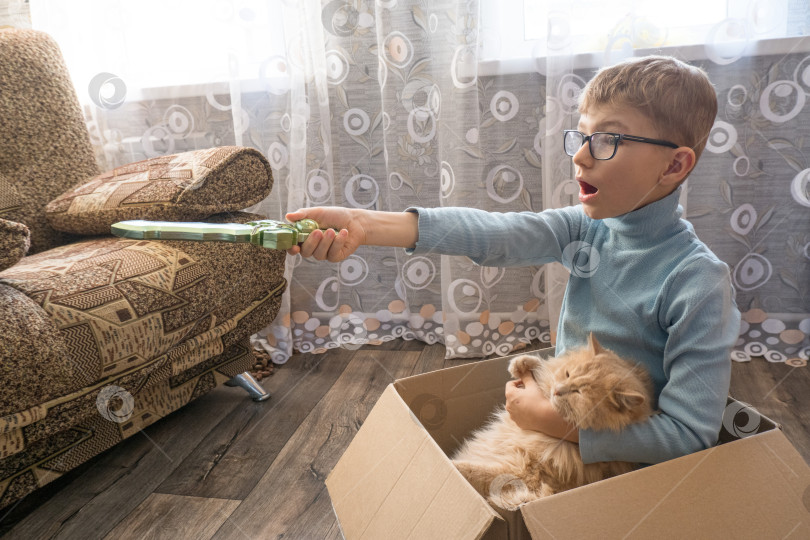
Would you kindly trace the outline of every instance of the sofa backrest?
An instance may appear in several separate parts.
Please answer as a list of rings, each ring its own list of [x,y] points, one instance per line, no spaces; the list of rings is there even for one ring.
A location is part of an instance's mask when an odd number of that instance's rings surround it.
[[[31,254],[69,242],[66,234],[55,231],[46,222],[44,208],[47,203],[75,185],[86,181],[99,172],[77,96],[58,46],[48,35],[35,30],[7,28],[0,30],[0,218],[27,224],[31,232]]]

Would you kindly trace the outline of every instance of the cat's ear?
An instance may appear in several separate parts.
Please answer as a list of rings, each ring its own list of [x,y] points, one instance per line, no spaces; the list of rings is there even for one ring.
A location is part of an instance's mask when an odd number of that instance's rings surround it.
[[[642,394],[636,391],[630,390],[626,390],[622,391],[618,390],[611,394],[611,400],[619,411],[632,410],[644,404],[647,398]]]
[[[592,331],[589,335],[589,339],[588,343],[590,352],[595,356],[600,353],[604,352],[604,350],[597,340]]]

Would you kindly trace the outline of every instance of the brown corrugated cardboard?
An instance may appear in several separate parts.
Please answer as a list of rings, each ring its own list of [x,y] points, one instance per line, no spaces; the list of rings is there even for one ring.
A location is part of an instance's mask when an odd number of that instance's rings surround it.
[[[386,389],[325,483],[346,539],[434,539],[647,538],[810,538],[810,469],[773,422],[732,401],[731,415],[742,414],[745,434],[760,432],[710,449],[526,504],[517,512],[496,512],[466,481],[447,458],[472,431],[481,426],[495,406],[503,403],[509,358],[497,358],[398,380]],[[723,433],[720,440],[734,439],[733,434]],[[726,424],[735,431],[733,417]]]
[[[678,459],[530,503],[521,508],[532,538],[667,538],[810,538],[810,516],[802,501],[803,490],[810,487],[810,471],[779,429],[775,429],[740,441],[722,445]],[[584,509],[596,519],[582,520]]]
[[[453,538],[476,538],[481,530],[486,529],[497,515],[446,459],[445,455],[411,413],[393,387],[388,386],[327,480],[327,484],[334,508],[346,538]]]

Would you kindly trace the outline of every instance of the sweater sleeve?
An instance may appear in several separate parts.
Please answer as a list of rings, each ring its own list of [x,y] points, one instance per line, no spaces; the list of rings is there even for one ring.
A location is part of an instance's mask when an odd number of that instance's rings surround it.
[[[548,210],[539,213],[529,212],[494,213],[470,208],[454,207],[439,208],[410,208],[406,211],[418,213],[418,240],[414,249],[408,253],[435,253],[466,256],[481,266],[507,266],[538,265],[561,260],[563,249],[579,234],[584,224],[584,215],[576,207]]]
[[[728,267],[717,259],[703,256],[689,262],[666,283],[661,294],[658,322],[667,334],[663,364],[667,381],[658,398],[659,413],[644,422],[632,425],[620,432],[580,430],[580,452],[584,462],[619,461],[654,464],[708,448],[716,443],[729,390],[731,369],[730,353],[739,333],[740,315],[735,302]]]

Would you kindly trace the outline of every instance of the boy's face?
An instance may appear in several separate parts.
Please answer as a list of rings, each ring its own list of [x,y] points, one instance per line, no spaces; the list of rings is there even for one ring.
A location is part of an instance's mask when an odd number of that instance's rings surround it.
[[[642,142],[621,141],[613,158],[609,160],[596,160],[591,156],[589,146],[590,142],[586,142],[572,158],[575,167],[576,179],[580,186],[579,199],[586,214],[593,219],[601,219],[619,216],[658,200],[672,192],[676,187],[660,185],[659,180],[671,164],[672,149]],[[581,115],[577,129],[586,135],[596,132],[610,132],[652,138],[662,138],[655,131],[647,117],[628,107],[595,105]]]

